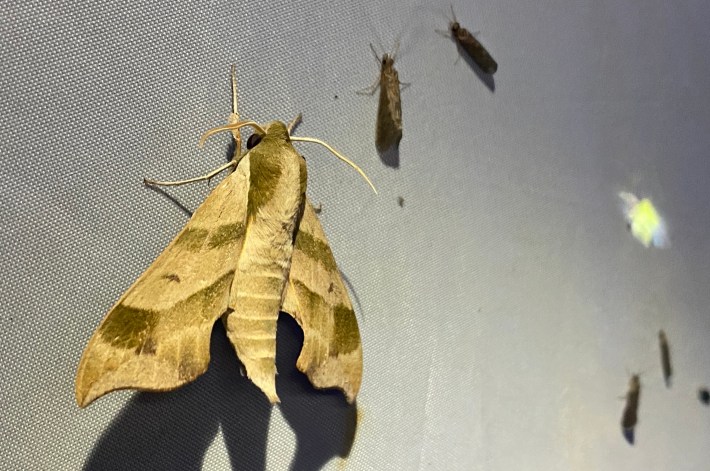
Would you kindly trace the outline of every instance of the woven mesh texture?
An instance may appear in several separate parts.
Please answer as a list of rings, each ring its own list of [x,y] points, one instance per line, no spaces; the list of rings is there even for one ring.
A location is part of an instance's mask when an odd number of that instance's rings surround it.
[[[707,79],[710,75],[710,2],[673,3],[620,0],[459,2],[454,5],[459,22],[478,34],[500,65],[493,81],[479,74],[436,29],[445,30],[451,14],[448,3],[362,0],[164,2],[54,1],[5,1],[0,4],[0,135],[0,303],[0,469],[105,470],[281,469],[448,470],[707,469],[710,422],[694,391],[710,381],[706,360],[710,357],[710,262],[708,194],[710,132]],[[315,392],[293,366],[303,337],[296,323],[281,316],[278,341],[278,389],[283,405],[273,409],[241,373],[221,326],[214,329],[210,370],[195,383],[166,394],[112,393],[81,411],[74,401],[74,375],[82,350],[104,313],[175,235],[211,189],[205,183],[154,191],[141,186],[142,178],[179,179],[203,174],[226,161],[228,136],[215,137],[200,151],[195,144],[202,131],[225,122],[230,109],[229,65],[237,64],[241,115],[259,122],[305,116],[297,134],[322,138],[361,165],[381,191],[376,197],[355,173],[317,146],[298,144],[309,163],[309,196],[324,207],[320,218],[351,292],[360,323],[365,360],[364,382],[356,409],[348,408],[339,394]],[[411,85],[402,92],[404,131],[397,169],[384,164],[373,147],[377,98],[355,94],[376,79],[379,69],[368,47],[391,51],[398,40],[399,79]],[[651,197],[669,224],[670,249],[645,249],[627,231],[617,195],[622,189]],[[624,442],[619,425],[628,371],[644,371],[636,446]],[[676,373],[671,390],[661,382],[656,333],[662,327],[669,336]]]

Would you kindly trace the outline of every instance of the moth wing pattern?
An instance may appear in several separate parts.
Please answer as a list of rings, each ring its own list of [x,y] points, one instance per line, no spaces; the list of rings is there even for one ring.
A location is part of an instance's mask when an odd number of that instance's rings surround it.
[[[213,324],[227,308],[229,292],[243,240],[248,180],[244,166],[240,164],[237,170],[220,182],[195,212],[184,228],[113,306],[89,341],[78,366],[75,389],[77,402],[82,408],[110,391],[128,388],[149,391],[165,391],[174,389],[194,380],[206,371],[209,361],[209,343]]]
[[[310,201],[306,197],[306,203],[296,238],[289,281],[282,308],[298,322],[304,333],[303,347],[297,362],[297,368],[308,376],[311,383],[317,388],[337,388],[342,390],[350,404],[354,401],[360,388],[362,376],[362,347],[355,313],[323,230]]]
[[[387,64],[382,67],[380,82],[380,90],[376,128],[376,147],[378,151],[383,152],[393,146],[398,145],[402,137],[402,117],[400,91],[400,84],[397,72],[392,64]]]
[[[461,27],[455,34],[455,39],[458,43],[465,51],[484,72],[491,75],[496,73],[498,69],[498,64],[492,57],[482,44],[467,30]]]

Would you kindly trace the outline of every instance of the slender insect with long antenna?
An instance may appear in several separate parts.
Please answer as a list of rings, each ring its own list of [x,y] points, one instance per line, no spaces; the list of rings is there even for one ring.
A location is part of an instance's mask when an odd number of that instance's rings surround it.
[[[370,47],[375,58],[381,66],[380,75],[372,86],[356,93],[363,95],[373,95],[379,86],[380,90],[376,129],[376,137],[375,142],[378,152],[384,152],[394,146],[398,147],[402,137],[402,117],[400,93],[400,85],[407,86],[399,81],[398,74],[394,67],[394,63],[399,46],[397,41],[393,54],[384,53],[380,58],[371,43]]]
[[[672,369],[669,346],[665,332],[661,329],[658,334],[659,338],[659,344],[661,355],[661,364],[663,372],[664,380],[667,388],[671,386],[672,373],[673,375]]]
[[[497,71],[498,67],[497,63],[483,45],[476,39],[474,34],[470,33],[466,28],[462,27],[457,20],[452,5],[451,10],[453,19],[449,24],[449,32],[451,37],[457,44],[480,68],[484,72],[491,75]],[[437,30],[445,36],[449,35],[441,31]]]
[[[629,389],[626,395],[626,403],[622,414],[621,425],[623,434],[628,443],[634,445],[635,435],[635,427],[638,421],[638,415],[637,417],[640,397],[641,385],[638,373],[631,376],[629,384]]]

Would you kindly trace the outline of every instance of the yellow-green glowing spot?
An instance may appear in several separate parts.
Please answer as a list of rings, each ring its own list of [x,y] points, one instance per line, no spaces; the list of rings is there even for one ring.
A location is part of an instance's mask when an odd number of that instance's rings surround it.
[[[646,247],[663,247],[667,246],[668,242],[665,225],[661,217],[649,198],[638,199],[635,195],[625,192],[619,194],[626,206],[625,211],[627,221],[633,236]]]

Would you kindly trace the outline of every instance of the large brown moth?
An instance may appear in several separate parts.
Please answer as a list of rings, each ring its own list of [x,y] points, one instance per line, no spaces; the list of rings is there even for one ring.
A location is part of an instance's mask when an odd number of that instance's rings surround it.
[[[376,125],[376,135],[375,139],[376,149],[380,152],[384,152],[393,147],[398,147],[402,137],[402,118],[400,94],[400,83],[397,72],[394,67],[395,58],[398,44],[395,48],[395,52],[391,54],[384,53],[380,58],[371,43],[371,49],[381,68],[379,77],[371,87],[357,93],[362,94],[373,95],[379,86],[380,91]]]
[[[305,161],[292,146],[292,140],[321,143],[343,160],[347,160],[323,142],[310,138],[292,137],[286,125],[275,121],[263,127],[251,121],[240,121],[235,106],[228,125],[207,131],[199,143],[216,132],[231,130],[236,141],[235,159],[222,169],[236,166],[236,170],[218,184],[178,235],[111,308],[89,341],[80,361],[76,378],[76,400],[82,408],[108,392],[121,389],[160,391],[172,390],[194,380],[206,371],[209,361],[209,341],[214,322],[221,317],[230,340],[249,377],[266,395],[272,403],[279,401],[275,387],[276,322],[280,310],[292,315],[304,331],[304,344],[296,365],[317,388],[340,388],[350,403],[354,401],[361,384],[362,352],[356,316],[324,233],[306,193],[307,171]],[[247,153],[242,155],[239,128],[251,126],[257,135]],[[215,173],[188,181],[211,178]]]
[[[482,71],[488,74],[493,74],[497,71],[498,67],[497,63],[479,41],[465,28],[460,25],[456,19],[452,6],[451,9],[453,20],[449,25],[449,31],[452,39],[454,39],[458,46],[465,51],[468,56],[479,66]]]

